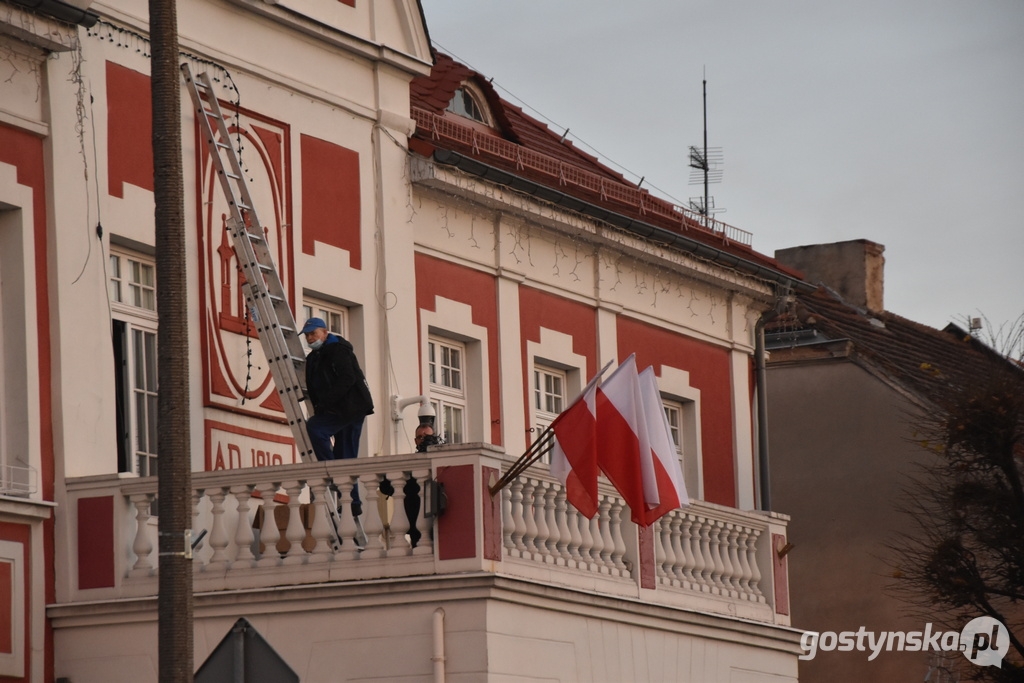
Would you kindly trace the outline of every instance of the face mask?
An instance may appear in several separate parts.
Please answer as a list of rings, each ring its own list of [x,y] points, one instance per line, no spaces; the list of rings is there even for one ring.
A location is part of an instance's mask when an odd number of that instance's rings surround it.
[[[312,350],[316,350],[320,348],[323,344],[324,340],[322,339],[317,339],[310,343],[309,345]]]

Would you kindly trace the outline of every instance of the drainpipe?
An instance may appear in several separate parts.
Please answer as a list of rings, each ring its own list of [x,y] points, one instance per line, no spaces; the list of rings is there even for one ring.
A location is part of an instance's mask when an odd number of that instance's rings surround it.
[[[767,511],[771,511],[769,456],[767,414],[766,355],[764,336],[764,328],[767,322],[778,314],[774,311],[770,311],[760,317],[755,327],[755,365],[758,435],[758,449],[760,502],[759,509]]]
[[[432,657],[433,667],[433,679],[434,683],[445,683],[445,677],[444,636],[444,610],[439,607],[433,612],[433,653]]]
[[[767,405],[767,386],[766,373],[767,353],[765,348],[764,327],[790,307],[794,300],[792,289],[787,287],[780,293],[776,289],[776,307],[763,313],[755,325],[755,366],[757,426],[760,510],[771,511],[770,473]]]

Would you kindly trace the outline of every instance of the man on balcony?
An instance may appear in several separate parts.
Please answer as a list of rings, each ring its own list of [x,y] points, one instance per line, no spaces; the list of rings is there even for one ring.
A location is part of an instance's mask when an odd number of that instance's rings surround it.
[[[365,417],[373,412],[373,404],[368,385],[349,341],[329,331],[323,319],[314,317],[306,321],[301,331],[312,351],[307,355],[305,368],[308,396],[312,404],[314,414],[306,422],[315,455],[319,461],[354,458],[358,455],[359,443]]]

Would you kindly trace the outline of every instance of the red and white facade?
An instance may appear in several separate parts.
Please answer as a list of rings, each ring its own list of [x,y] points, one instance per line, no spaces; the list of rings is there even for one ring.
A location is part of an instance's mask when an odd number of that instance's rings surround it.
[[[196,529],[210,532],[194,559],[197,668],[238,617],[246,616],[305,682],[372,676],[432,680],[440,655],[449,675],[466,681],[518,676],[564,680],[795,681],[799,634],[789,627],[783,516],[756,511],[754,327],[790,274],[741,243],[658,206],[614,199],[626,183],[590,159],[577,160],[584,173],[604,175],[599,192],[536,171],[538,159],[567,164],[566,152],[511,110],[466,69],[438,73],[418,2],[182,0],[177,8],[183,59],[214,76],[296,319],[319,314],[354,344],[377,404],[364,429],[359,459],[329,466],[300,464],[243,301],[235,259],[223,229],[226,209],[185,95],[181,115],[185,172],[191,354],[191,441]],[[156,333],[152,163],[146,5],[126,0],[78,4],[77,26],[0,0],[0,465],[0,678],[30,681],[156,681],[155,461]],[[634,526],[613,488],[601,483],[602,507],[594,522],[579,519],[542,463],[494,497],[486,489],[601,367],[632,354],[658,378],[693,504],[644,529]],[[363,486],[369,547],[362,552],[329,552],[323,520],[303,504],[330,480]],[[376,490],[384,478],[443,481],[449,509],[423,527],[425,542],[409,549],[398,505]],[[449,445],[413,455],[414,409],[393,415],[394,399],[429,395]],[[474,94],[479,111],[446,112],[431,101],[448,83]],[[521,165],[500,161],[505,148],[524,152]],[[539,186],[587,204],[557,202]]]

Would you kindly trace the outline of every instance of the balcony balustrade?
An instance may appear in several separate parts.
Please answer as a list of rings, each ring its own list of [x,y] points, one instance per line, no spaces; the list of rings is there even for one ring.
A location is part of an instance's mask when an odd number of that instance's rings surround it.
[[[330,462],[192,473],[193,535],[206,532],[193,552],[194,592],[293,587],[326,582],[349,582],[481,571],[578,590],[785,625],[789,624],[784,567],[775,554],[775,541],[785,536],[786,516],[772,513],[744,511],[702,502],[671,512],[646,529],[631,523],[628,507],[613,488],[601,481],[599,513],[589,521],[567,502],[563,485],[537,464],[492,497],[487,489],[513,459],[489,445],[442,446],[427,453]],[[69,514],[91,515],[77,520],[77,567],[68,571],[67,603],[156,595],[158,567],[155,478],[125,479],[112,476],[68,480]],[[447,505],[440,517],[430,516],[440,503],[429,495],[435,484],[443,485]],[[356,485],[362,509],[358,527],[351,508]],[[338,500],[337,535],[325,506]],[[112,546],[113,563],[95,555],[94,548]],[[96,510],[113,509],[112,520],[97,518]],[[416,515],[406,515],[406,495],[410,496]]]

